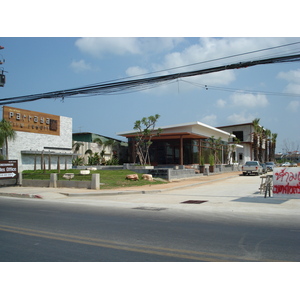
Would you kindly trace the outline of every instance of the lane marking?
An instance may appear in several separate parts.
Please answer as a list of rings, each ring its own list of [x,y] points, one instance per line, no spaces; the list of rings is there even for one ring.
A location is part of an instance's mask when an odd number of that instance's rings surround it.
[[[252,258],[240,257],[233,255],[220,254],[216,253],[211,253],[189,250],[168,248],[135,244],[130,244],[95,238],[88,238],[84,237],[50,232],[17,227],[5,225],[0,225],[0,231],[9,232],[24,235],[39,237],[43,238],[75,243],[93,246],[108,248],[119,250],[135,252],[155,255],[172,257],[185,259],[192,260],[212,262],[241,261],[259,261]],[[264,261],[270,261],[274,262],[274,260],[261,260]]]

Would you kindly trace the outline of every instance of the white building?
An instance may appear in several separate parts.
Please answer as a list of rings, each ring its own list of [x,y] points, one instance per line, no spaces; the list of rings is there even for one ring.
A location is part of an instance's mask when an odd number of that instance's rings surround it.
[[[67,168],[68,169],[72,168],[72,118],[31,111],[5,106],[3,108],[3,118],[11,123],[12,127],[16,131],[16,136],[14,140],[8,140],[8,159],[13,160],[18,160],[19,171],[38,169],[57,169],[58,164],[61,169]],[[3,150],[3,153],[6,153],[5,145]]]
[[[237,148],[237,156],[235,159],[238,163],[242,165],[247,161],[249,161],[254,160],[253,145],[253,139],[254,127],[253,123],[244,123],[242,124],[238,124],[219,127],[218,128],[226,131],[236,136],[237,139],[239,139],[240,143],[243,147],[244,148]],[[263,151],[265,150],[265,146],[264,139],[262,145]],[[264,154],[263,156],[263,161],[264,159]]]

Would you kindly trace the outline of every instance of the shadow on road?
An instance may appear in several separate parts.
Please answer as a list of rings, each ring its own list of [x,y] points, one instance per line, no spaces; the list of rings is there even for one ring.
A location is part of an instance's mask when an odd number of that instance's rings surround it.
[[[258,198],[254,198],[244,197],[246,198],[241,198],[233,200],[231,201],[234,202],[252,203],[256,203],[273,204],[282,204],[289,200],[287,199],[283,199],[265,198],[260,197]]]

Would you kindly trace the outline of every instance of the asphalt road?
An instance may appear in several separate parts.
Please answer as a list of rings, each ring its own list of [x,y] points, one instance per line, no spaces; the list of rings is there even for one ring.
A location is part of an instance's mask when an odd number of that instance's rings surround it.
[[[64,262],[68,261],[95,262],[167,262],[196,261],[201,262],[246,261],[300,261],[300,227],[298,211],[290,211],[286,201],[276,203],[274,199],[259,204],[255,203],[256,192],[249,199],[249,194],[258,179],[246,178],[238,178],[238,183],[234,180],[203,186],[152,195],[110,196],[100,199],[96,197],[75,199],[34,199],[0,198],[0,260],[8,262]],[[195,200],[206,199],[202,204],[181,204],[186,200]],[[227,204],[224,202],[231,187],[236,193]],[[245,188],[238,188],[241,182],[245,184]]]

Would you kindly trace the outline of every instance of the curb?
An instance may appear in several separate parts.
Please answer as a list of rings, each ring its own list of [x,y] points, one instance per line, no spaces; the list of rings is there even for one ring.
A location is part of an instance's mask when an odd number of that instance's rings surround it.
[[[42,199],[44,198],[40,195],[34,194],[27,194],[11,193],[0,193],[0,196],[14,197],[23,198],[35,198]]]

